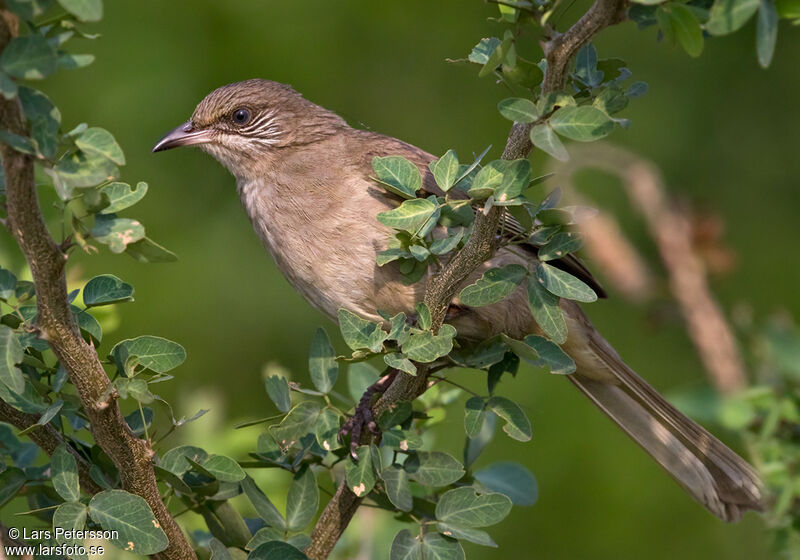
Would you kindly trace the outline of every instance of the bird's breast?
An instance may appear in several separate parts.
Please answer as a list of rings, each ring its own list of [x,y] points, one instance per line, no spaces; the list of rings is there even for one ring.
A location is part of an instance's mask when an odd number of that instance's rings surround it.
[[[315,307],[334,320],[340,307],[365,317],[380,320],[377,310],[392,312],[412,309],[416,288],[402,285],[390,271],[376,266],[376,254],[386,246],[390,233],[374,218],[379,212],[389,208],[389,204],[370,195],[363,189],[348,190],[351,196],[338,200],[325,186],[312,183],[304,186],[288,185],[278,179],[271,181],[238,181],[238,190],[244,207],[257,234],[272,256],[277,266],[293,287]]]

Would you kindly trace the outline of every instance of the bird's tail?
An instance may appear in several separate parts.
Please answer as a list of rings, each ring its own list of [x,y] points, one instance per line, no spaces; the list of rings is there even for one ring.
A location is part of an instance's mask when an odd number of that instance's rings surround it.
[[[578,370],[568,378],[649,454],[697,501],[722,520],[729,522],[738,521],[747,510],[763,510],[760,480],[753,467],[703,428],[673,407],[659,393],[622,361],[616,352],[597,331],[590,327],[587,334],[592,358],[576,356]],[[602,378],[597,373],[598,360],[604,365]],[[608,379],[607,372],[613,377]]]

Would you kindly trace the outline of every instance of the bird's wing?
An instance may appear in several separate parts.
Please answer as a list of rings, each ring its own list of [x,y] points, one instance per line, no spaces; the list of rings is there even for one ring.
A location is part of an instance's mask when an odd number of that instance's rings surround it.
[[[366,143],[372,147],[367,154],[366,164],[369,168],[369,174],[373,175],[371,165],[372,158],[376,156],[401,155],[417,165],[422,175],[423,183],[422,190],[424,194],[432,194],[443,197],[446,193],[437,185],[428,165],[436,157],[421,149],[396,139],[375,133],[359,131],[371,138]],[[607,294],[602,286],[580,259],[571,253],[564,257],[548,263],[580,279],[594,290],[599,298],[606,298]],[[525,229],[509,212],[505,212],[503,228],[501,235],[506,239],[518,236],[525,233]],[[518,245],[534,257],[538,257],[539,244],[529,242]],[[467,194],[459,190],[455,189],[447,193],[451,198],[466,199]]]

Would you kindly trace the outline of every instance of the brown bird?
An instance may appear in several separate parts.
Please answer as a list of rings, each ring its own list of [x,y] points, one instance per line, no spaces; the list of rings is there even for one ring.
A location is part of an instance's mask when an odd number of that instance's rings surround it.
[[[235,176],[239,194],[253,227],[290,283],[314,306],[335,321],[340,307],[373,321],[383,321],[376,311],[413,313],[414,304],[424,298],[425,278],[413,285],[404,284],[394,263],[378,268],[376,258],[394,232],[376,219],[378,213],[394,208],[402,201],[371,180],[373,156],[401,155],[416,164],[422,174],[424,192],[442,195],[427,166],[435,157],[395,138],[352,128],[339,116],[303,98],[289,86],[266,80],[251,80],[218,88],[200,102],[189,121],[167,134],[152,150],[157,151],[196,144],[216,158]],[[724,521],[736,521],[749,509],[762,510],[760,480],[752,467],[715,437],[669,404],[658,392],[626,365],[574,302],[561,299],[570,335],[562,348],[576,361],[577,371],[567,377],[662,466],[695,499]],[[523,287],[502,302],[479,308],[463,307],[450,321],[461,339],[483,340],[502,332],[517,339],[541,331],[530,313]],[[537,247],[530,245],[505,246],[464,284],[473,284],[486,268],[515,263],[531,268],[536,262]],[[554,264],[582,279],[602,296],[602,289],[578,260],[571,256]]]

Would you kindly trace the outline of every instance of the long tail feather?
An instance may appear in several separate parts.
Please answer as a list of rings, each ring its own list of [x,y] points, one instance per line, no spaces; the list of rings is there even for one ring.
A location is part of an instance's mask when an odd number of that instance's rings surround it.
[[[759,511],[763,509],[760,478],[749,464],[707,431],[673,407],[651,386],[622,361],[616,352],[582,316],[583,329],[590,352],[579,353],[575,358],[579,370],[568,378],[606,414],[613,420],[662,466],[691,496],[722,520],[730,522],[739,520],[746,511],[751,509]],[[598,364],[602,371],[598,376]]]

